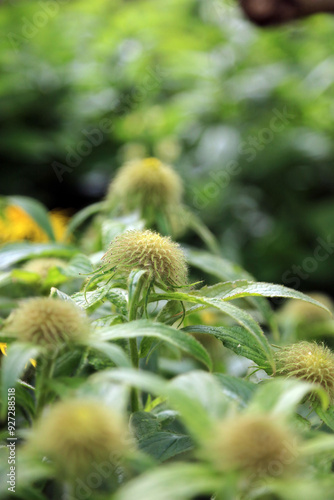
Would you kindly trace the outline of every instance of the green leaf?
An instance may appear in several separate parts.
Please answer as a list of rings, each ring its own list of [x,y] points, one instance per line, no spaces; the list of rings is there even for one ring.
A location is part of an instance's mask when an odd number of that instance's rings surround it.
[[[194,445],[190,437],[186,435],[178,434],[171,432],[161,431],[149,436],[146,436],[139,440],[139,449],[159,461],[163,462],[175,456],[193,449]]]
[[[71,234],[82,224],[90,217],[95,214],[100,212],[105,206],[105,202],[97,202],[86,207],[75,214],[71,219],[68,225],[66,233],[67,236]]]
[[[245,281],[235,281],[229,283],[231,290],[220,296],[224,300],[229,300],[249,296],[276,297],[295,299],[299,299],[305,301],[322,308],[331,314],[331,311],[323,304],[302,293],[284,286],[270,283]]]
[[[328,427],[334,431],[334,406],[332,405],[325,409],[317,401],[317,403],[313,405],[313,407],[315,411],[320,418]]]
[[[59,299],[61,300],[73,302],[75,303],[75,302],[70,296],[58,289],[54,287],[52,287],[50,291],[50,297],[54,297]]]
[[[283,416],[288,416],[293,414],[296,410],[296,408],[305,396],[311,392],[315,392],[320,399],[321,404],[325,407],[327,407],[329,402],[327,393],[319,386],[295,379],[277,377],[277,378],[268,380],[261,383],[254,395],[248,408],[248,411],[268,411],[276,415]]]
[[[98,386],[100,384],[106,386],[107,382],[116,383],[120,383],[134,387],[159,397],[164,397],[169,399],[171,406],[177,410],[190,431],[191,431],[195,438],[203,438],[210,434],[212,427],[212,417],[208,411],[208,408],[212,408],[211,412],[222,414],[224,409],[224,400],[228,403],[219,386],[213,377],[206,379],[207,383],[204,383],[205,390],[210,394],[215,390],[217,405],[214,399],[202,393],[200,394],[190,380],[181,380],[172,384],[167,382],[160,377],[151,373],[132,369],[115,369],[111,370],[105,370],[90,377],[89,382]],[[191,392],[187,391],[192,386]],[[205,372],[199,372],[206,376]],[[198,382],[198,377],[195,378],[196,382]]]
[[[0,251],[0,269],[5,269],[14,264],[27,258],[39,256],[47,257],[51,256],[60,257],[65,257],[65,258],[73,256],[78,251],[73,247],[59,243],[43,243],[38,244],[32,243],[11,243],[1,246]]]
[[[235,377],[225,374],[220,373],[216,373],[214,376],[222,386],[224,394],[234,400],[238,401],[239,404],[244,407],[250,401],[258,387],[258,385],[250,382],[246,380]]]
[[[119,311],[122,315],[126,317],[128,309],[128,296],[127,291],[120,288],[111,288],[108,292],[106,296],[107,300],[109,300]]]
[[[226,348],[230,349],[236,354],[247,358],[253,361],[260,366],[268,369],[268,357],[261,344],[257,341],[256,337],[244,328],[237,326],[227,327],[223,326],[219,327],[214,327],[202,325],[195,325],[183,328],[183,331],[200,334],[207,334],[212,335],[223,342],[223,344]]]
[[[62,271],[66,276],[73,277],[80,277],[80,275],[87,275],[93,272],[93,267],[91,262],[88,257],[83,254],[76,254],[71,260],[67,266]]]
[[[202,297],[197,295],[178,292],[168,292],[170,293],[151,294],[151,299],[152,301],[173,299],[180,300],[217,308],[234,319],[245,328],[249,332],[253,339],[252,346],[257,344],[259,352],[265,353],[266,358],[274,369],[273,353],[268,341],[263,332],[259,324],[254,320],[250,314],[240,308],[225,302],[221,299],[210,298]]]
[[[153,337],[162,340],[175,346],[191,355],[211,369],[212,363],[209,355],[203,346],[193,337],[182,331],[160,323],[155,323],[148,320],[137,320],[129,323],[117,325],[96,331],[99,340],[109,340],[126,339],[141,337]]]
[[[122,348],[117,345],[106,342],[98,342],[91,340],[88,344],[90,348],[97,350],[105,355],[114,362],[116,366],[125,367],[131,368],[131,363],[128,357],[124,352]]]
[[[36,359],[42,348],[40,348],[28,343],[12,343],[7,350],[7,356],[3,356],[2,365],[1,390],[2,410],[2,417],[6,415],[7,406],[8,388],[15,388],[18,381],[30,359]]]
[[[55,241],[55,237],[50,218],[46,209],[43,204],[36,200],[35,199],[23,196],[11,196],[7,198],[9,204],[18,206],[24,210],[36,223],[46,234],[51,241]]]
[[[133,480],[115,494],[113,500],[132,500],[136,499],[155,500],[191,500],[194,496],[203,494],[212,495],[216,489],[220,488],[224,480],[215,474],[211,469],[204,465],[200,464],[189,464],[179,463],[167,465],[144,474]]]
[[[139,411],[132,414],[130,421],[131,428],[135,436],[138,440],[144,437],[152,435],[161,430],[161,425],[159,421],[156,416],[152,414],[145,411]]]
[[[182,414],[185,419],[187,426],[196,433],[198,433],[198,424],[195,420],[194,415],[198,415],[200,411],[205,413],[206,417],[212,421],[216,419],[221,419],[226,413],[230,406],[230,402],[224,393],[216,378],[211,374],[200,370],[196,370],[176,377],[170,382],[170,387],[177,390],[179,394],[183,394],[184,402],[181,406],[182,410]],[[194,404],[198,409],[196,410]],[[201,429],[200,434],[203,433]]]
[[[110,289],[106,286],[102,285],[97,287],[95,291],[82,292],[78,292],[72,295],[72,299],[80,308],[87,309],[91,307],[96,305],[105,298]]]
[[[224,258],[201,250],[185,247],[185,252],[187,260],[189,264],[206,272],[207,273],[217,277],[223,281],[230,280],[246,279],[247,280],[252,279],[252,276],[238,265]]]

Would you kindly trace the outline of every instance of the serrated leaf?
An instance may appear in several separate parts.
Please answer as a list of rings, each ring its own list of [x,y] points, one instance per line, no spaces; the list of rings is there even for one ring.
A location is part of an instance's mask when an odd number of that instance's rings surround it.
[[[97,289],[93,291],[83,292],[78,292],[72,295],[72,299],[80,308],[87,309],[98,304],[102,300],[104,299],[108,292],[108,287],[102,286],[97,288]]]
[[[173,299],[200,304],[207,306],[214,307],[231,317],[246,329],[250,334],[254,340],[253,345],[257,344],[259,352],[265,353],[266,358],[274,370],[274,363],[272,350],[267,339],[264,334],[259,324],[254,320],[250,314],[240,308],[226,302],[221,299],[202,297],[197,295],[178,292],[168,292],[170,293],[151,294],[151,299],[152,301]]]
[[[172,432],[161,431],[149,436],[146,436],[140,439],[138,444],[140,450],[146,453],[157,460],[163,462],[180,454],[193,449],[194,445],[190,437],[186,435],[172,433]]]
[[[124,338],[151,337],[157,338],[175,346],[191,355],[211,369],[212,363],[209,355],[205,349],[195,338],[181,330],[176,329],[161,323],[155,323],[148,320],[138,320],[128,323],[114,326],[99,330],[95,333],[100,340],[115,340]]]
[[[276,297],[295,299],[299,299],[305,301],[322,308],[331,314],[331,312],[325,305],[306,295],[298,291],[286,287],[282,285],[260,282],[255,282],[236,281],[230,282],[231,290],[220,296],[224,300],[229,300],[249,296]]]
[[[231,350],[236,354],[247,358],[253,361],[259,366],[267,368],[268,362],[267,354],[259,343],[249,331],[244,328],[237,326],[227,327],[223,326],[219,327],[215,327],[203,325],[195,325],[183,328],[183,330],[192,333],[213,335],[222,342],[225,347]]]

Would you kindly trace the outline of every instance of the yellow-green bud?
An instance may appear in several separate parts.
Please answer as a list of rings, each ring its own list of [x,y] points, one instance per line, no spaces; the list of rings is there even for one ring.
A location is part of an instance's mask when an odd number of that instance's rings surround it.
[[[72,302],[47,297],[26,299],[21,302],[18,308],[13,311],[7,319],[3,330],[5,334],[15,336],[18,340],[44,346],[56,346],[65,343],[79,343],[87,338],[90,328],[88,319],[84,312]]]
[[[187,285],[187,267],[184,255],[179,245],[171,240],[170,237],[164,237],[155,232],[148,230],[143,231],[137,230],[130,230],[117,237],[112,241],[108,250],[102,258],[108,270],[114,270],[116,274],[127,278],[131,271],[136,269],[149,271],[155,284],[163,285],[167,287],[181,287]]]
[[[284,424],[267,414],[239,415],[232,419],[224,420],[218,424],[211,446],[208,450],[218,470],[237,470],[246,472],[256,476],[275,476],[280,475],[290,468],[295,460],[295,451],[292,446],[296,442],[296,438]]]
[[[129,162],[120,169],[110,186],[107,198],[111,203],[118,203],[125,209],[129,211],[137,209],[144,209],[148,206],[159,210],[167,206],[174,207],[180,204],[183,190],[181,178],[170,166],[166,165],[156,158],[148,158]]]
[[[27,271],[35,273],[40,275],[42,279],[46,278],[50,269],[54,267],[58,267],[63,268],[66,266],[66,262],[60,259],[54,258],[39,258],[37,259],[33,259],[24,264],[23,269]]]
[[[284,319],[286,318],[291,319],[296,323],[303,324],[301,323],[307,324],[315,322],[326,321],[330,319],[328,312],[321,308],[315,305],[305,301],[290,299],[283,306],[280,312],[280,316]],[[307,295],[315,300],[316,300],[325,306],[332,312],[334,309],[332,300],[325,294],[313,292]]]
[[[28,441],[28,449],[38,456],[47,458],[52,461],[55,469],[61,479],[75,479],[79,477],[83,477],[93,469],[94,464],[98,466],[107,461],[111,468],[127,448],[127,432],[124,424],[119,416],[98,401],[88,400],[72,400],[56,403],[38,422]]]
[[[291,345],[286,346],[276,352],[277,370],[277,374],[300,379],[313,383],[321,385],[327,392],[332,402],[334,401],[334,355],[331,350],[324,346],[313,342],[302,341]]]

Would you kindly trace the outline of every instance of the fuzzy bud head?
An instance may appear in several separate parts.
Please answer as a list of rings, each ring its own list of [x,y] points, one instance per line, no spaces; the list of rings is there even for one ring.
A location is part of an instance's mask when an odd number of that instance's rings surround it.
[[[149,205],[157,209],[168,206],[175,206],[181,203],[183,189],[181,178],[170,166],[166,165],[156,158],[147,158],[144,159],[132,161],[124,165],[118,172],[109,189],[107,199],[112,202],[117,200],[123,207],[129,210],[133,210],[137,208],[142,208]]]
[[[148,230],[143,231],[135,230],[130,230],[115,238],[103,258],[103,260],[110,270],[114,269],[119,276],[128,277],[131,271],[135,269],[146,270],[150,272],[155,283],[162,284],[167,287],[181,287],[187,285],[187,267],[184,255],[179,245],[172,241],[170,237],[164,237],[155,232]]]
[[[42,279],[46,278],[50,269],[57,267],[64,268],[66,264],[63,260],[55,258],[40,258],[34,259],[28,261],[23,267],[23,270],[39,274]]]
[[[99,464],[107,462],[111,465],[128,447],[128,438],[125,426],[121,418],[108,408],[99,402],[91,400],[74,400],[56,403],[45,416],[38,422],[29,439],[28,446],[36,455],[45,456],[53,462],[54,466],[60,477],[72,478],[83,477],[91,471],[94,464]]]
[[[7,319],[4,330],[5,334],[16,336],[20,341],[33,343],[39,345],[50,347],[58,346],[64,343],[79,343],[88,337],[90,328],[88,319],[80,308],[71,302],[47,297],[29,299],[22,301],[18,308],[13,311]]]
[[[269,415],[265,414],[250,414],[248,415],[240,415],[232,419],[226,420],[218,425],[210,451],[215,461],[216,467],[221,470],[239,470],[259,476],[267,475],[268,476],[279,475],[286,471],[295,461],[296,450],[290,447],[292,442],[296,444],[296,440],[289,430],[280,422]]]
[[[285,347],[276,352],[277,370],[278,374],[290,377],[294,377],[313,383],[320,385],[325,389],[332,402],[334,401],[334,355],[331,350],[324,346],[313,342],[302,341]]]

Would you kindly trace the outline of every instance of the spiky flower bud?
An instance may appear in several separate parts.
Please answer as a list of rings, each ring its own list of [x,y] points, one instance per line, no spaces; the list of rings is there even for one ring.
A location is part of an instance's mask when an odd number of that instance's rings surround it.
[[[144,159],[132,161],[124,165],[118,172],[109,189],[107,200],[118,203],[128,210],[132,210],[149,206],[158,209],[168,206],[172,207],[181,203],[183,187],[181,179],[173,169],[155,158],[148,158]]]
[[[328,320],[330,317],[327,311],[311,303],[299,300],[291,299],[284,304],[280,312],[280,314],[283,319],[287,318],[294,321],[295,323],[306,324]],[[308,294],[310,297],[319,302],[325,306],[332,312],[334,309],[332,300],[325,294],[315,292]]]
[[[334,401],[334,354],[326,347],[313,342],[302,341],[291,345],[286,346],[276,352],[277,370],[277,374],[301,379],[311,383],[319,384],[326,390],[332,402]]]
[[[284,424],[267,414],[245,414],[220,422],[214,434],[214,438],[209,451],[218,470],[235,470],[247,472],[255,476],[272,475],[279,475],[286,471],[295,461],[296,452],[291,445],[296,443],[296,438]]]
[[[101,466],[107,462],[111,468],[127,448],[127,432],[122,419],[107,407],[97,401],[89,400],[71,400],[55,404],[50,410],[37,424],[28,441],[28,448],[41,457],[45,456],[52,461],[56,471],[62,479],[75,479],[79,477],[83,477],[97,466]]]
[[[22,302],[8,317],[3,331],[7,335],[15,336],[21,341],[30,342],[38,345],[47,346],[56,346],[65,343],[72,343],[83,341],[86,339],[89,333],[89,323],[88,319],[82,311],[72,302],[46,297],[29,299]]]
[[[50,269],[54,267],[58,267],[62,268],[66,266],[66,262],[60,259],[54,258],[40,258],[36,259],[33,259],[24,264],[23,269],[27,271],[39,274],[42,279],[46,278]]]
[[[152,279],[156,284],[166,287],[181,287],[187,285],[187,267],[184,255],[179,245],[171,240],[170,237],[163,237],[157,233],[149,230],[142,231],[138,230],[130,230],[115,238],[103,258],[108,270],[114,270],[116,274],[127,278],[131,271],[135,269],[147,270],[151,273]]]

